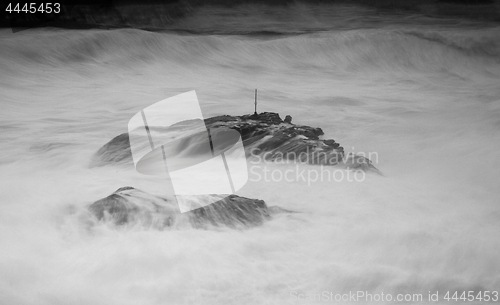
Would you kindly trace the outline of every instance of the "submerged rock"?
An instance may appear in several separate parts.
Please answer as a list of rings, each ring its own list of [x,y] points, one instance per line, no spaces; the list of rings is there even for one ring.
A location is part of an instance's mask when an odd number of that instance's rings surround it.
[[[332,139],[319,139],[324,133],[322,129],[303,125],[298,125],[291,123],[291,116],[287,116],[284,122],[280,117],[278,113],[265,112],[264,113],[239,116],[222,115],[205,119],[205,124],[212,134],[216,132],[218,128],[230,128],[238,131],[241,135],[247,155],[259,156],[269,160],[284,160],[316,165],[336,165],[357,170],[372,171],[380,174],[379,170],[375,168],[370,160],[363,156],[351,154],[345,154],[343,147]],[[130,145],[127,132],[116,137],[99,149],[94,156],[91,163],[91,167],[104,165],[112,163],[130,163],[131,157]]]
[[[219,195],[206,195],[205,199],[211,199],[215,196],[222,199],[211,204],[185,213],[181,213],[175,201],[162,197],[152,195],[132,187],[122,187],[107,197],[96,201],[87,208],[100,221],[106,221],[118,225],[134,224],[161,229],[168,227],[185,227],[202,228],[222,226],[233,228],[245,228],[257,226],[271,219],[272,214],[291,212],[278,207],[268,207],[263,200],[253,199],[232,195],[224,198]]]
[[[124,133],[117,136],[100,148],[94,155],[91,160],[90,167],[97,167],[115,163],[125,163],[132,164],[132,159],[131,150],[128,133]]]

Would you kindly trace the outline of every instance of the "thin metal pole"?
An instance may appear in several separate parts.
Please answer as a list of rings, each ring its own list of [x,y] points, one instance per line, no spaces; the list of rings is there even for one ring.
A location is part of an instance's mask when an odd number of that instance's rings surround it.
[[[255,89],[255,109],[254,114],[257,115],[257,89]]]

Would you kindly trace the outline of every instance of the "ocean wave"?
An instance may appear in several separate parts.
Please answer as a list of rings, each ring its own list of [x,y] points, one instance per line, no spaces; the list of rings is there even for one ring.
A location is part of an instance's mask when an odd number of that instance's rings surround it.
[[[183,64],[209,66],[223,65],[227,67],[246,63],[258,64],[263,67],[282,69],[290,68],[297,69],[309,66],[342,71],[379,70],[446,70],[463,66],[485,69],[500,60],[500,35],[494,31],[452,31],[420,29],[361,29],[345,31],[326,31],[297,35],[285,35],[262,39],[242,35],[236,36],[206,35],[183,35],[168,33],[155,33],[139,30],[122,29],[109,31],[92,30],[88,31],[61,31],[39,30],[16,34],[25,36],[15,39],[4,39],[0,47],[0,64],[8,71],[20,70],[19,66],[38,64],[54,66],[93,63],[100,64],[125,62],[129,65],[135,62],[159,62],[166,61],[176,65]]]

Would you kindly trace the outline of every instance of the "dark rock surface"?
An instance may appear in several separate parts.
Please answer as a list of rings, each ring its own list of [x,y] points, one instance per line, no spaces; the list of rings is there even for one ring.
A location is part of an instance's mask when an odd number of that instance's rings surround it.
[[[219,195],[207,195],[205,199],[217,197],[222,199],[211,204],[185,213],[181,213],[175,201],[153,195],[131,187],[121,187],[112,194],[91,204],[87,209],[100,221],[110,222],[116,225],[139,225],[161,229],[172,227],[192,227],[196,229],[222,226],[233,228],[247,228],[261,225],[266,221],[271,219],[273,214],[291,212],[278,207],[268,207],[263,200],[253,199],[232,195],[224,198]]]
[[[319,139],[324,133],[321,128],[292,124],[290,115],[284,122],[280,117],[278,113],[264,112],[264,113],[239,116],[222,115],[205,119],[205,123],[212,133],[216,132],[217,128],[230,128],[236,130],[240,133],[248,155],[261,156],[268,160],[287,160],[293,162],[297,161],[308,164],[325,165],[336,165],[357,170],[371,171],[381,174],[367,157],[351,154],[345,154],[343,147],[332,139]],[[90,166],[101,166],[113,163],[131,163],[131,154],[128,134],[124,133],[116,137],[99,149],[94,156]]]
[[[108,164],[117,163],[127,163],[132,165],[132,159],[131,150],[130,146],[128,133],[124,133],[117,136],[103,146],[96,152],[92,158],[90,165],[91,168],[94,167],[104,166]]]

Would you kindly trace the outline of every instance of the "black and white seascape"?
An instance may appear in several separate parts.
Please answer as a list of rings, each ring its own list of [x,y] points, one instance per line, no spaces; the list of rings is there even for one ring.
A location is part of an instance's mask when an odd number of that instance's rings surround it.
[[[500,24],[492,18],[470,18],[476,12],[500,9],[500,5],[442,4],[440,10],[461,10],[462,14],[438,14],[430,5],[419,10],[382,8],[363,4],[294,2],[276,5],[245,3],[233,6],[189,4],[183,13],[140,26],[140,17],[110,29],[39,27],[14,32],[9,27],[0,30],[0,304],[105,304],[224,304],[486,304],[499,302],[500,280]],[[248,183],[234,194],[206,207],[182,213],[175,203],[170,180],[137,172],[132,161],[126,125],[137,112],[161,100],[195,89],[207,127],[235,129],[241,134],[247,155]],[[307,161],[282,157],[282,153],[306,152]],[[328,164],[313,153],[339,157],[336,164]],[[256,87],[258,91],[257,116],[254,112]]]

